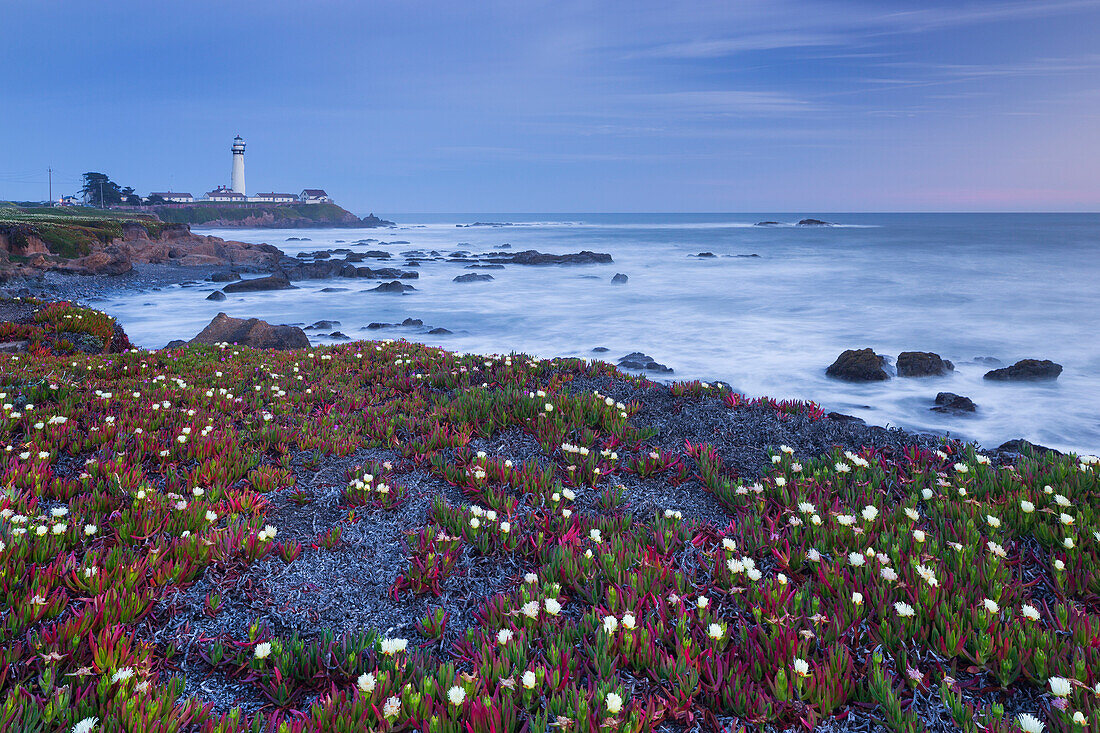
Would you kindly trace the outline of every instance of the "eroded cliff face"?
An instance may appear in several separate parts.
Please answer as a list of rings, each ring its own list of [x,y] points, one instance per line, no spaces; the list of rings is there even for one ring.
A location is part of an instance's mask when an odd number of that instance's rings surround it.
[[[7,278],[34,276],[47,270],[86,275],[118,275],[130,272],[135,264],[172,264],[182,266],[230,266],[246,270],[265,271],[273,268],[282,256],[281,251],[270,245],[229,241],[213,236],[194,234],[188,224],[159,224],[149,227],[136,223],[123,223],[121,236],[91,244],[89,253],[71,258],[50,248],[43,237],[30,233],[16,225],[0,228],[0,267],[6,264]]]

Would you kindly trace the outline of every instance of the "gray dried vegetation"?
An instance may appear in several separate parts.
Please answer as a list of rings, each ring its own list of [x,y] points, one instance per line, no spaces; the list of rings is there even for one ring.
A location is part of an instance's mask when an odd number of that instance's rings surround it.
[[[306,465],[310,455],[302,452],[293,463],[298,484],[268,494],[268,521],[279,528],[279,540],[301,542],[305,550],[290,564],[273,555],[245,567],[211,567],[195,584],[163,600],[141,634],[150,641],[178,649],[177,664],[191,694],[195,694],[221,712],[235,706],[254,712],[267,703],[254,688],[209,669],[197,650],[216,637],[244,640],[254,622],[265,624],[277,635],[299,634],[308,640],[326,629],[337,635],[369,630],[405,638],[447,660],[454,640],[476,621],[475,613],[484,599],[515,587],[529,569],[499,557],[483,558],[466,551],[457,571],[443,584],[441,596],[394,596],[390,588],[407,565],[405,535],[427,524],[432,500],[441,495],[454,505],[470,503],[457,488],[412,466],[390,450],[362,450],[345,457],[326,457],[314,469]],[[643,406],[633,419],[636,425],[658,431],[648,443],[663,450],[683,452],[685,441],[711,444],[742,479],[754,480],[765,471],[769,450],[787,444],[805,458],[838,448],[856,450],[865,446],[897,451],[913,444],[936,448],[944,439],[832,419],[813,421],[801,416],[780,418],[767,406],[731,410],[712,398],[676,398],[667,387],[623,378],[576,378],[568,388],[573,391],[598,391],[619,401],[638,400]],[[644,521],[667,507],[722,529],[732,518],[695,478],[673,487],[663,477],[643,479],[627,473],[614,479],[623,489],[623,510]],[[357,507],[353,522],[341,501],[348,471],[372,460],[393,462],[396,481],[409,489],[406,501],[392,511]],[[503,459],[547,465],[551,461],[530,433],[516,426],[470,442],[469,448]],[[853,706],[842,716],[820,722],[816,729],[828,733],[869,733],[883,730],[868,710]],[[955,730],[936,690],[915,695],[913,705],[932,732]],[[415,623],[437,606],[451,615],[442,643],[419,636]],[[690,726],[664,725],[666,731],[708,731],[715,722],[724,730],[737,731],[743,723],[729,717]],[[598,513],[597,491],[578,491],[577,510]],[[333,550],[317,546],[316,539],[334,527],[341,529],[341,541]],[[221,593],[223,606],[212,619],[203,610],[209,592]],[[696,574],[695,549],[687,547],[679,564],[690,577]]]

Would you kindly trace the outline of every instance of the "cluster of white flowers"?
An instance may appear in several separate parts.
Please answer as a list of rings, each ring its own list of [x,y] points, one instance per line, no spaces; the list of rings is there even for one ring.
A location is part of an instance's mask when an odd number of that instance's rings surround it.
[[[732,575],[736,576],[744,573],[751,581],[756,582],[762,577],[762,572],[756,567],[754,559],[745,555],[739,558],[731,558],[727,559],[726,564],[727,568]]]
[[[277,534],[277,528],[271,525],[267,525],[257,534],[257,538],[261,541],[268,541],[274,539]]]
[[[388,656],[392,656],[405,651],[409,640],[401,638],[386,638],[381,640],[380,647],[382,653]]]
[[[376,493],[383,496],[388,495],[391,491],[391,487],[383,481],[376,481],[374,474],[366,473],[359,477],[351,479],[348,484],[348,488],[352,490],[372,493]]]

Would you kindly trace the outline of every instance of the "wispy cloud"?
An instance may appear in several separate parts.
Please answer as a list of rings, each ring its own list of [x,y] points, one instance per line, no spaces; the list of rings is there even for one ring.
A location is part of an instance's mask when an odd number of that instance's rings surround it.
[[[822,110],[820,105],[783,92],[773,91],[727,90],[671,92],[639,95],[630,95],[630,99],[661,109],[690,114],[746,116],[798,114]]]
[[[644,58],[679,58],[683,59],[723,57],[746,52],[812,47],[824,47],[844,44],[846,36],[838,34],[804,33],[796,32],[776,32],[741,35],[736,37],[701,39],[659,45],[637,52],[632,56]]]

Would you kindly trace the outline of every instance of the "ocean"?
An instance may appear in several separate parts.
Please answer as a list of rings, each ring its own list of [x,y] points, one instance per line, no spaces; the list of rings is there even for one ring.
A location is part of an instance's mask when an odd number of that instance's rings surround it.
[[[387,230],[195,230],[229,239],[273,244],[290,255],[342,247],[393,252],[392,266],[400,267],[410,250],[475,253],[532,250],[557,254],[588,250],[612,254],[612,264],[535,266],[508,265],[504,270],[469,270],[459,263],[421,259],[415,291],[403,295],[365,292],[375,281],[338,279],[296,282],[297,290],[233,294],[224,303],[204,300],[214,284],[169,287],[155,294],[118,294],[97,305],[118,318],[135,343],[149,348],[195,335],[217,313],[307,325],[322,319],[341,322],[336,329],[356,340],[399,336],[463,352],[491,353],[524,352],[541,357],[568,356],[613,360],[639,350],[675,371],[653,379],[723,381],[746,395],[806,399],[877,424],[950,435],[992,447],[1016,437],[1069,452],[1100,453],[1100,214],[508,214],[386,215],[400,224]],[[866,347],[895,359],[901,350],[933,351],[957,366],[950,376],[853,385],[827,378],[823,371],[844,349]],[[991,356],[1007,365],[1023,358],[1052,359],[1065,367],[1058,381],[1041,383],[990,382],[981,378],[990,367],[973,360]],[[929,411],[941,390],[968,396],[979,406],[975,414],[952,416]],[[424,327],[364,330],[369,322],[399,322],[409,317],[423,320]],[[470,272],[490,273],[492,282],[454,283],[453,277]],[[829,227],[794,227],[806,215],[836,223]],[[499,222],[509,226],[455,227],[476,222]],[[629,276],[625,285],[609,282],[617,272]],[[453,334],[427,335],[432,327],[448,328]],[[778,221],[779,226],[753,226],[759,221]],[[316,343],[335,343],[309,332]],[[351,245],[367,237],[382,241]]]

